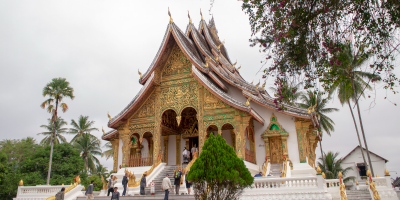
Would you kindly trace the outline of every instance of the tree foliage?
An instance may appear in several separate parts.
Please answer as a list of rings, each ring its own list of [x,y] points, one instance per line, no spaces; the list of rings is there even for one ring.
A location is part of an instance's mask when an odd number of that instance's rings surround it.
[[[106,142],[103,147],[103,148],[107,148],[103,151],[102,156],[103,158],[105,155],[107,161],[108,159],[113,157],[114,151],[112,147],[112,146],[111,142]],[[133,136],[132,138],[134,138]]]
[[[251,186],[253,182],[253,178],[242,160],[238,158],[232,147],[228,145],[224,139],[219,135],[215,138],[212,133],[209,138],[205,142],[200,155],[194,163],[188,175],[188,180],[194,181],[195,199],[210,199],[238,199],[244,188]]]
[[[326,179],[339,179],[338,174],[340,172],[342,172],[344,178],[343,181],[346,182],[350,180],[353,180],[355,177],[352,176],[346,177],[349,171],[354,170],[350,167],[344,168],[341,166],[342,160],[343,162],[342,158],[338,158],[339,152],[334,153],[334,152],[329,151],[328,153],[324,153],[324,158],[320,157],[319,160],[318,165],[325,174],[326,175]],[[324,164],[325,161],[325,166]]]
[[[48,125],[42,125],[39,127],[44,128],[48,130],[45,132],[38,133],[38,135],[43,135],[46,137],[42,139],[40,143],[42,145],[50,145],[52,137],[54,130],[54,124],[55,124],[55,133],[56,137],[54,138],[54,142],[55,144],[66,143],[67,141],[66,139],[62,134],[69,132],[67,128],[63,128],[63,127],[68,124],[61,117],[57,117],[57,119],[55,123],[54,123],[53,123],[51,119],[48,119]]]
[[[98,138],[88,133],[84,133],[84,135],[80,137],[78,137],[76,141],[73,144],[74,148],[80,152],[80,154],[84,162],[85,169],[92,172],[92,173],[96,172],[96,167],[95,163],[99,165],[100,164],[98,158],[95,156],[101,156],[102,152],[102,151],[100,147],[100,142]]]
[[[302,81],[306,89],[314,87],[319,83],[327,92],[338,78],[333,72],[344,63],[344,59],[337,55],[344,49],[342,45],[351,41],[359,57],[374,57],[369,66],[373,74],[381,75],[382,79],[385,84],[384,88],[393,90],[396,83],[400,83],[398,79],[393,72],[394,67],[393,62],[394,58],[399,52],[400,5],[399,1],[391,0],[372,1],[368,0],[322,0],[318,1],[310,0],[243,0],[242,9],[248,14],[252,33],[254,37],[250,39],[252,46],[259,45],[263,52],[267,52],[266,59],[273,59],[272,65],[265,70],[265,76],[272,74],[277,75],[276,84],[279,85],[282,80]],[[282,103],[282,99],[278,95],[277,104]],[[374,82],[374,78],[367,81]]]
[[[98,128],[94,128],[91,126],[93,126],[95,122],[93,121],[89,121],[89,116],[85,116],[81,115],[80,116],[77,123],[74,119],[71,120],[71,124],[72,128],[71,127],[69,133],[74,134],[75,134],[74,138],[71,141],[71,143],[74,143],[77,139],[78,138],[82,136],[86,133],[89,133],[93,131],[98,131]],[[96,136],[91,136],[94,137]]]

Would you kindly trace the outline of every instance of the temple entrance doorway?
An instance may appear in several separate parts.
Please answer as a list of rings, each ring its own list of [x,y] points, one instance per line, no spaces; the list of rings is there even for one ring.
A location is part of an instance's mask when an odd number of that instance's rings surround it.
[[[199,134],[198,129],[198,125],[197,112],[194,108],[190,107],[186,107],[181,113],[181,121],[179,124],[179,129],[185,142],[185,146],[186,148],[190,153],[190,157],[187,161],[186,159],[182,157],[184,162],[188,162],[193,158],[192,151],[191,151],[195,144],[197,149],[198,145],[198,138]],[[183,149],[180,150],[183,151]]]
[[[282,143],[282,140],[280,136],[276,137],[269,137],[270,148],[271,162],[272,163],[282,163],[283,161]]]
[[[196,148],[198,152],[198,145],[199,141],[198,137],[193,137],[189,138],[189,149],[191,153],[191,158],[192,160],[194,155],[192,149],[193,151],[193,147],[197,147]]]

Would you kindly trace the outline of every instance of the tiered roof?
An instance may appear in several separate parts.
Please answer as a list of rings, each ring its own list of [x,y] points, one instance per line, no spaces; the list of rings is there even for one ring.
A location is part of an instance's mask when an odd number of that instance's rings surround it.
[[[109,121],[108,126],[115,129],[122,123],[125,123],[129,116],[135,112],[143,101],[148,97],[156,83],[154,81],[154,71],[158,68],[162,68],[165,64],[175,42],[192,64],[192,74],[200,83],[216,96],[229,105],[237,109],[247,112],[264,125],[264,119],[249,105],[245,105],[245,102],[236,99],[228,94],[228,84],[241,90],[244,96],[248,98],[251,97],[252,101],[275,111],[301,118],[311,119],[315,125],[316,118],[307,113],[306,109],[286,105],[287,111],[277,111],[273,102],[273,98],[262,88],[249,83],[243,79],[238,70],[229,58],[228,53],[223,43],[219,40],[215,23],[213,17],[208,24],[202,18],[197,29],[192,22],[188,24],[184,34],[176,24],[171,21],[168,25],[161,45],[152,63],[139,81],[143,86],[139,93],[133,99],[120,113]],[[104,135],[103,139],[109,138],[110,136],[115,134],[115,131],[111,131]]]

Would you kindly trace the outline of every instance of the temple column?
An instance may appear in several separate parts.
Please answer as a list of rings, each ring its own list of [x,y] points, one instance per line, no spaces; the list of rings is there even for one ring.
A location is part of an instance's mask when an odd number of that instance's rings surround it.
[[[245,159],[245,141],[246,143],[245,134],[245,128],[249,125],[249,121],[251,117],[252,116],[242,116],[242,111],[236,111],[235,114],[235,120],[236,142],[236,152],[238,157],[243,160]]]
[[[198,86],[198,111],[196,116],[198,121],[199,140],[198,147],[198,156],[199,156],[202,150],[206,137],[206,131],[204,127],[204,113],[203,106],[204,98],[203,100],[204,94],[204,89],[202,85],[200,83]]]
[[[112,145],[113,153],[113,171],[116,172],[118,171],[118,153],[119,143],[119,139],[115,139],[110,141]]]
[[[153,148],[154,146],[153,142],[153,138],[150,138],[149,141],[149,154],[153,155]]]
[[[219,129],[218,131],[218,135],[221,135],[222,137],[222,129]]]
[[[185,142],[186,149],[190,151],[189,148],[189,138],[187,138],[186,137]]]
[[[121,139],[123,143],[122,150],[122,167],[128,166],[129,165],[130,153],[130,147],[131,149],[130,140],[130,136],[128,131],[127,128],[120,128],[122,129],[118,129],[119,134]]]
[[[269,141],[268,137],[264,138],[262,139],[264,139],[265,147],[265,151],[267,159],[270,160],[271,158],[270,152]]]
[[[311,167],[314,167],[315,162],[315,148],[313,148],[316,140],[314,137],[311,137],[309,140],[309,150],[308,159],[309,157],[308,161]],[[313,149],[314,151],[312,151]]]
[[[176,135],[176,165],[180,165],[181,161],[180,150],[181,152],[180,148],[181,140],[181,135],[177,134],[179,135]]]
[[[307,122],[301,119],[296,118],[295,121],[295,125],[297,134],[298,142],[299,153],[300,163],[306,163],[307,149],[307,139],[306,134],[310,123],[309,121]]]
[[[288,160],[288,156],[287,141],[287,136],[281,136],[282,146],[282,152],[285,158],[286,157]]]
[[[154,142],[153,159],[153,163],[156,163],[157,161],[158,156],[161,152],[162,151],[161,142],[161,101],[160,99],[161,89],[158,85],[155,89],[155,115],[154,132],[153,136]],[[155,73],[159,73],[161,72],[157,72]]]
[[[235,131],[234,133],[233,129],[230,130],[231,136],[232,146],[236,153],[235,143],[236,145],[235,140]]]
[[[163,136],[164,140],[164,162],[167,163],[168,166],[168,142],[169,136],[167,135],[168,136]]]

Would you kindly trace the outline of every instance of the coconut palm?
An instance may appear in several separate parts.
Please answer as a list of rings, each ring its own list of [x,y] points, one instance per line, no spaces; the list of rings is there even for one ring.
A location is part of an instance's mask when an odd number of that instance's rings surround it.
[[[107,179],[109,175],[107,172],[107,170],[108,172],[107,167],[105,167],[100,164],[96,166],[96,173],[99,177],[100,179],[102,175],[104,178],[105,179]]]
[[[298,103],[299,106],[303,108],[307,108],[314,107],[314,110],[319,121],[320,126],[318,129],[319,134],[322,139],[323,132],[327,133],[330,137],[331,134],[334,130],[334,124],[333,120],[329,118],[326,114],[327,114],[340,110],[336,108],[327,108],[327,102],[322,98],[323,93],[319,92],[314,92],[308,91],[307,94],[302,94],[300,98],[302,102],[303,103]],[[321,139],[319,142],[320,144],[321,155],[323,156]]]
[[[105,155],[106,159],[107,160],[112,157],[113,157],[114,151],[112,147],[112,146],[111,142],[108,142],[102,147],[107,149],[104,152],[103,150],[102,157],[104,157]]]
[[[64,134],[68,132],[68,128],[63,128],[63,126],[67,125],[67,122],[63,121],[65,120],[58,116],[55,125],[55,132],[56,138],[55,136],[54,142],[55,144],[66,143],[67,141],[65,137],[61,134]],[[43,135],[46,137],[42,139],[40,143],[42,145],[50,145],[52,139],[53,133],[54,124],[51,119],[48,119],[48,125],[42,125],[39,127],[44,128],[48,130],[45,132],[38,133],[38,135]]]
[[[332,96],[337,90],[338,99],[342,105],[348,104],[352,116],[360,146],[363,147],[362,144],[357,126],[356,120],[351,107],[351,101],[355,102],[357,108],[359,119],[360,125],[369,162],[369,166],[371,170],[372,176],[374,176],[373,170],[365,135],[358,103],[358,95],[365,96],[364,89],[369,90],[373,89],[371,87],[364,79],[368,79],[373,81],[378,81],[381,79],[380,76],[372,73],[361,71],[361,66],[369,59],[368,54],[365,56],[359,56],[353,52],[350,44],[346,44],[338,55],[338,58],[343,62],[335,68],[335,72],[337,79],[334,83],[330,90],[329,96]],[[364,155],[363,148],[361,150],[365,165],[368,167],[366,160]]]
[[[99,128],[95,128],[91,127],[93,126],[95,122],[93,121],[89,121],[89,116],[86,116],[80,115],[78,120],[78,124],[74,119],[72,119],[70,125],[74,128],[70,128],[70,129],[69,133],[74,134],[75,134],[74,138],[71,141],[71,143],[74,143],[78,137],[80,137],[87,133],[89,133],[96,130],[97,132]],[[93,137],[96,137],[92,135],[90,135]]]
[[[62,101],[66,98],[74,99],[73,90],[70,86],[68,81],[64,78],[53,78],[51,82],[46,85],[43,89],[42,94],[44,97],[48,96],[48,99],[43,102],[40,106],[44,109],[47,107],[47,111],[52,114],[52,120],[54,124],[56,124],[58,112],[58,107],[60,107],[64,113],[68,110],[68,105]],[[53,136],[50,143],[51,147],[48,172],[47,179],[47,185],[49,185],[50,179],[51,166],[52,162],[53,147],[55,136],[55,128],[53,131]]]
[[[90,172],[95,172],[96,168],[95,163],[99,165],[100,164],[98,158],[95,156],[101,156],[102,152],[100,146],[100,142],[98,138],[93,136],[88,133],[84,133],[80,138],[79,136],[73,144],[74,148],[78,150],[80,153],[82,158],[83,158],[85,165],[85,169],[92,171]]]
[[[346,177],[346,175],[349,171],[354,170],[350,167],[344,168],[341,166],[342,160],[343,162],[342,158],[338,159],[339,152],[334,153],[330,151],[328,153],[324,153],[324,156],[319,158],[319,160],[318,165],[321,169],[321,171],[325,173],[326,179],[336,179],[340,178],[338,176],[339,172],[342,172],[344,178],[343,181],[346,182],[350,180],[354,180],[356,178],[353,176]]]

